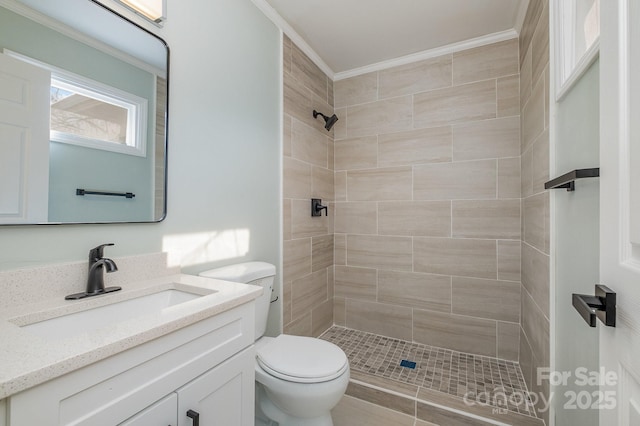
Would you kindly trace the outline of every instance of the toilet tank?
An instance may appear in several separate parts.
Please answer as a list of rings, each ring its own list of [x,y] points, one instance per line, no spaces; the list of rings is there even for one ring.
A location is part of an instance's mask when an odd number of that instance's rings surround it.
[[[264,262],[247,262],[245,263],[235,264],[219,268],[203,271],[199,275],[205,277],[254,285],[263,287],[263,294],[256,300],[255,309],[255,340],[259,339],[265,333],[273,286],[276,269],[274,265]]]

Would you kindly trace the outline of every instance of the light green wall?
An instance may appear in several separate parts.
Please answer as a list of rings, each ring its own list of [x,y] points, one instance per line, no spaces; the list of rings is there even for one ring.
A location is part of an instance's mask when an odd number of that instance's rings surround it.
[[[562,408],[568,399],[564,396],[564,392],[596,392],[599,388],[579,387],[574,385],[576,367],[585,367],[590,371],[598,371],[599,364],[598,349],[598,329],[589,327],[571,305],[571,293],[594,294],[594,286],[599,279],[599,180],[595,178],[577,180],[575,193],[555,189],[556,253],[555,287],[556,291],[555,328],[556,332],[555,371],[570,371],[572,375],[568,382],[568,386],[555,388],[556,425],[598,425],[598,412],[594,410],[573,409],[569,410]],[[574,169],[599,167],[599,62],[595,62],[557,107],[555,152],[558,176]]]
[[[280,122],[281,75],[280,32],[249,0],[192,0],[186,8],[180,2],[168,0],[169,19],[161,30],[150,25],[171,47],[169,131],[168,214],[166,221],[156,224],[128,224],[0,227],[0,269],[85,259],[90,248],[100,243],[113,242],[117,245],[106,250],[108,256],[122,256],[168,250],[172,263],[182,265],[185,272],[194,273],[210,267],[246,260],[264,260],[280,266],[281,212],[280,177],[281,173]],[[247,243],[246,253],[238,242]]]

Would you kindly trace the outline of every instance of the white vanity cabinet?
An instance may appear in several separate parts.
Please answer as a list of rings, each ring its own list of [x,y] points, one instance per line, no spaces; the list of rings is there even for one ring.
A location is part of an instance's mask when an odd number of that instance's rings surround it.
[[[110,426],[117,425],[137,426],[150,425],[192,426],[197,423],[186,415],[189,410],[199,414],[200,425],[254,426],[254,303],[250,302],[165,335],[128,350],[9,397],[6,404],[8,424],[0,426],[62,425]]]

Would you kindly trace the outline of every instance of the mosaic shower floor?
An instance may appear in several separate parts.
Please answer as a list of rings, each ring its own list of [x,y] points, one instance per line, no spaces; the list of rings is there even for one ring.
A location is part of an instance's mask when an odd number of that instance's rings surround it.
[[[518,363],[485,356],[469,354],[422,344],[414,343],[338,326],[333,326],[319,337],[331,342],[343,349],[349,360],[351,370],[448,394],[455,397],[501,408],[517,413],[535,417],[535,411],[530,402],[526,385]],[[415,368],[401,367],[401,360],[415,362]]]

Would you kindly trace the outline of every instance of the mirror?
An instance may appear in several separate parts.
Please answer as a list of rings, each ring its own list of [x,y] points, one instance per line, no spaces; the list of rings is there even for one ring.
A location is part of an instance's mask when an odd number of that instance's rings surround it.
[[[166,213],[166,168],[169,50],[164,40],[93,0],[0,0],[0,221],[2,225],[136,222],[157,222],[163,220]]]

